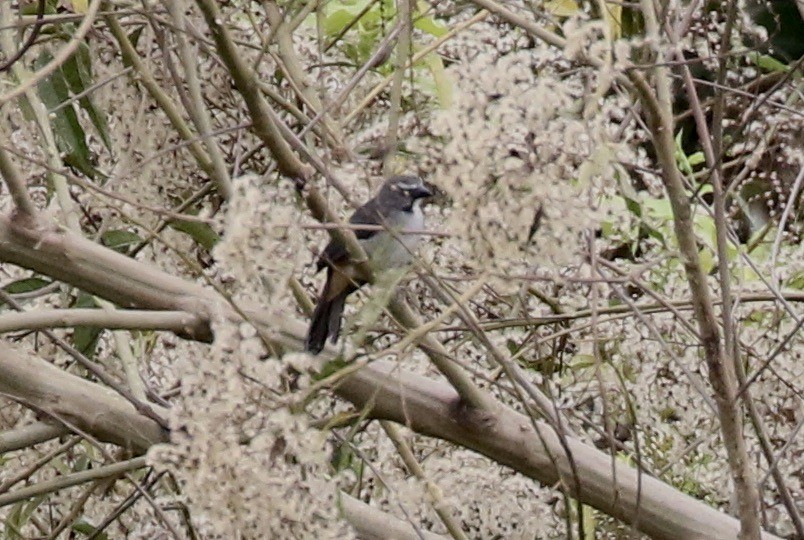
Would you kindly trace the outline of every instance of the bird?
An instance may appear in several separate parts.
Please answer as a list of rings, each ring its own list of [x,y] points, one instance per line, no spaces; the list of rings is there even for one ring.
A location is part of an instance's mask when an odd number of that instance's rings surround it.
[[[357,227],[354,232],[369,259],[370,266],[375,273],[406,266],[413,261],[413,253],[421,239],[421,235],[405,233],[406,230],[422,230],[424,226],[424,217],[421,206],[422,199],[434,195],[419,176],[401,175],[392,177],[385,181],[376,195],[353,213],[349,220],[349,224],[381,226],[386,230],[368,230]],[[305,342],[305,350],[315,355],[323,349],[328,337],[335,344],[339,335],[346,298],[367,282],[343,244],[333,237],[318,258],[316,272],[327,269],[326,281],[314,309]]]

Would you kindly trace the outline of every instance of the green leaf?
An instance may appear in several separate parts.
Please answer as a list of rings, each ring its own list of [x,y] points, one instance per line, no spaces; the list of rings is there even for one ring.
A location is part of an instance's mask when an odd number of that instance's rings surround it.
[[[8,533],[4,538],[13,539],[22,539],[23,537],[13,531],[21,529],[29,521],[31,516],[47,497],[47,495],[39,495],[27,501],[21,501],[13,506],[6,518],[6,524],[9,526]]]
[[[414,27],[427,33],[437,38],[441,37],[447,33],[448,29],[445,24],[440,21],[438,21],[432,17],[424,17],[416,19],[415,18]]]
[[[139,40],[143,32],[145,25],[140,25],[131,32],[127,36],[133,47],[136,48]]]
[[[562,18],[574,16],[580,13],[580,8],[574,0],[550,0],[544,4],[545,10],[555,17],[562,17]]]
[[[339,33],[357,17],[366,7],[372,0],[361,0],[356,2],[331,2],[331,11],[327,10],[322,26],[325,33],[331,36]],[[368,11],[378,11],[375,6]],[[364,17],[368,16],[367,12]]]
[[[596,362],[594,355],[582,354],[577,354],[573,356],[568,365],[571,370],[578,370],[587,369],[595,366]]]
[[[711,250],[706,248],[700,250],[699,255],[701,266],[704,273],[708,274],[714,269],[715,265],[715,259],[713,254]]]
[[[789,287],[798,290],[804,290],[804,272],[799,272],[795,274],[788,280],[787,285]]]
[[[219,240],[219,236],[212,228],[209,224],[191,221],[172,220],[168,225],[173,229],[187,234],[200,245],[210,252]]]
[[[596,536],[595,530],[597,522],[595,516],[595,510],[591,506],[583,505],[583,535],[585,540],[595,540]]]
[[[337,9],[327,14],[323,20],[322,27],[326,35],[330,36],[334,36],[338,34],[354,19],[355,15],[346,9]]]
[[[57,148],[64,154],[64,162],[78,170],[90,178],[94,178],[97,172],[91,162],[89,149],[87,145],[84,131],[80,124],[74,107],[70,104],[52,112],[49,116],[56,141]],[[70,99],[67,82],[61,69],[57,69],[37,85],[38,93],[43,102],[48,109],[52,110]],[[39,69],[53,59],[47,51],[43,51],[35,62],[35,67]]]
[[[658,199],[656,198],[648,198],[643,201],[642,208],[646,215],[660,220],[667,221],[672,220],[673,216],[672,208],[669,200],[665,198]]]
[[[626,196],[625,201],[626,208],[633,214],[638,217],[641,217],[642,210],[640,205],[638,201],[630,198]]]
[[[76,52],[61,67],[71,92],[76,95],[84,92],[94,84],[89,46],[81,42]],[[86,95],[79,100],[79,104],[85,111],[107,149],[111,152],[112,143],[108,131],[108,125],[103,111],[95,107],[89,95]]]
[[[109,230],[103,233],[101,237],[101,242],[107,247],[124,254],[129,252],[130,248],[139,244],[143,240],[140,236],[133,232],[122,229],[116,230]]]
[[[447,74],[441,57],[435,53],[431,53],[426,56],[424,60],[433,78],[435,85],[436,93],[441,107],[447,109],[451,107],[453,100],[453,89],[452,84]]]
[[[683,129],[680,129],[675,139],[675,150],[674,152],[677,164],[681,172],[688,175],[693,173],[691,162],[683,150]]]
[[[85,455],[81,455],[73,463],[71,468],[72,472],[79,472],[84,471],[89,469],[91,465],[90,459]]]
[[[789,72],[791,67],[768,55],[760,54],[755,52],[749,55],[749,58],[759,67],[764,70],[770,72],[785,73]]]
[[[708,245],[713,247],[717,245],[717,229],[713,218],[708,215],[703,215],[699,214],[695,219],[696,231],[708,244]]]
[[[703,152],[699,151],[691,155],[687,158],[688,163],[693,167],[697,165],[701,164],[705,162],[705,157]]]
[[[665,235],[662,232],[655,228],[643,223],[640,227],[640,236],[643,236],[645,234],[650,237],[655,239],[662,245],[664,246],[666,241]]]
[[[325,363],[319,371],[310,378],[315,381],[325,380],[328,377],[337,373],[351,364],[351,363],[339,356]]]
[[[3,287],[4,291],[10,294],[18,294],[31,292],[42,288],[52,283],[51,281],[36,277],[30,277],[11,282]]]
[[[73,346],[83,354],[91,358],[95,352],[99,338],[103,330],[95,327],[77,326],[74,329],[72,338]],[[81,292],[72,308],[94,308],[98,307],[93,296]]]
[[[83,521],[78,521],[72,524],[71,528],[72,530],[85,536],[91,535],[97,528],[86,521],[82,520]],[[108,540],[108,535],[101,533],[93,537],[99,540]]]
[[[38,1],[32,1],[24,3],[20,2],[20,11],[21,15],[35,16],[37,14],[38,6]],[[56,14],[57,0],[46,0],[45,5],[44,14],[49,15]]]
[[[515,355],[519,352],[520,348],[520,347],[517,342],[512,339],[508,338],[506,341],[506,347],[508,350],[510,355],[514,356]]]

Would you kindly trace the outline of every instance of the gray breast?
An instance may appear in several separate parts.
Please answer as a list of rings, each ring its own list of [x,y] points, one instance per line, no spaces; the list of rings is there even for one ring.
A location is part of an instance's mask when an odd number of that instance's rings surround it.
[[[410,212],[395,211],[386,217],[386,224],[393,233],[384,230],[361,242],[375,269],[380,270],[404,266],[412,262],[416,247],[421,239],[421,235],[404,233],[405,230],[422,230],[424,226],[424,216],[417,200]]]

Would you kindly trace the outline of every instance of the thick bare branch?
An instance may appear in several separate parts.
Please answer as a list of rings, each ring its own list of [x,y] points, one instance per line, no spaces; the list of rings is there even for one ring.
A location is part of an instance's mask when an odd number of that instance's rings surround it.
[[[571,454],[580,480],[579,500],[637,527],[655,538],[682,538],[733,539],[740,528],[737,521],[653,478],[642,475],[626,464],[611,460],[610,456],[573,438],[560,439],[551,428],[503,406],[490,410],[471,408],[449,384],[403,371],[394,362],[378,361],[356,370],[341,380],[335,389],[337,394],[367,412],[371,418],[390,420],[406,425],[419,433],[440,438],[476,451],[547,485],[553,485],[560,477],[574,474],[565,450]],[[213,305],[224,305],[213,291],[165,274],[149,266],[97,245],[68,231],[19,231],[5,218],[0,220],[0,260],[16,263],[68,282],[124,305],[166,309],[180,309],[192,305],[199,314],[208,313]],[[301,350],[305,331],[303,323],[261,311],[251,311],[248,315],[275,340],[289,349]],[[70,376],[40,360],[30,359],[46,366],[26,370],[17,380],[27,378],[43,386]],[[98,407],[85,392],[82,397],[89,419],[96,419]],[[134,407],[125,404],[127,415]],[[321,357],[322,363],[328,359],[326,351]],[[11,369],[24,364],[11,362]],[[120,420],[116,428],[128,426]],[[24,392],[28,384],[15,392]],[[58,388],[47,386],[55,393]],[[775,538],[766,533],[763,538]]]
[[[133,405],[108,388],[67,373],[45,361],[16,349],[0,341],[0,394],[16,400],[56,421],[63,419],[101,441],[110,442],[141,453],[157,442],[166,442],[168,433],[155,421],[138,413]]]

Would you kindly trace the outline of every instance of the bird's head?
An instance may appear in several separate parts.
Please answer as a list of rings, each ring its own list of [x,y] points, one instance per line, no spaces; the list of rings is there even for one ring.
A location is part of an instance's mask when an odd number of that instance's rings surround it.
[[[387,180],[382,187],[378,196],[380,203],[384,206],[388,206],[406,211],[410,211],[418,200],[428,197],[433,195],[432,191],[425,185],[422,179],[416,176],[394,176]]]

